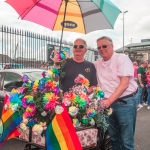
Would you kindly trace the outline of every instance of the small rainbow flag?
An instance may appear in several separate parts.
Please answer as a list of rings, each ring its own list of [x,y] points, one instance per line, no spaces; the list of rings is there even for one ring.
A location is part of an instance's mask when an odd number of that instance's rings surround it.
[[[74,127],[71,120],[69,115],[65,106],[63,105],[64,110],[62,114],[56,114],[56,115],[53,120],[48,126],[46,132],[46,149],[49,150],[82,150],[82,148],[79,140]]]
[[[3,108],[2,115],[2,116],[0,120],[0,147],[2,146],[4,142],[8,139],[13,138],[19,135],[19,132],[17,130],[17,126],[21,123],[22,119],[22,117],[17,114],[19,113],[15,112],[14,112],[10,109],[6,111]],[[4,105],[5,104],[8,98],[7,94],[4,101]]]

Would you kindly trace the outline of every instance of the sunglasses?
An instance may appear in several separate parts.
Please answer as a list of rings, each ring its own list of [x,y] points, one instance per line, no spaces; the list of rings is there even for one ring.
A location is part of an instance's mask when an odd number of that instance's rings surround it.
[[[112,45],[110,44],[108,45],[103,45],[96,48],[99,50],[103,48],[106,48],[110,45]]]
[[[73,47],[74,49],[78,48],[83,49],[84,47],[84,45],[74,45]]]

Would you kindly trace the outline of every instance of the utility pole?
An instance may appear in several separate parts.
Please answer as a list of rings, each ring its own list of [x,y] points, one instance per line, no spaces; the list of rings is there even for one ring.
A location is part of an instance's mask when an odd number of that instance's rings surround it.
[[[129,11],[125,11],[121,13],[123,13],[123,54],[124,52],[124,14],[128,12]]]

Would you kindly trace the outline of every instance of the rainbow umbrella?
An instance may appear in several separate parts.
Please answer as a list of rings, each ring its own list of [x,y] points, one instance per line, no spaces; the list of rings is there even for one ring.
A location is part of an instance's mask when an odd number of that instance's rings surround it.
[[[39,24],[52,30],[60,30],[62,31],[61,40],[62,42],[63,31],[67,31],[84,33],[85,34],[93,31],[105,29],[112,29],[118,16],[121,12],[110,0],[6,0],[6,2],[10,5],[16,10],[19,15],[19,18],[33,22]]]

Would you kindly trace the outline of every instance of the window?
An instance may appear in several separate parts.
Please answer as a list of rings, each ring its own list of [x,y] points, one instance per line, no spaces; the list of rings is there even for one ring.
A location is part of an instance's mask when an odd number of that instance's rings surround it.
[[[148,60],[148,53],[142,53],[143,55],[143,60]]]
[[[38,80],[42,78],[42,74],[43,70],[42,71],[38,71],[30,72],[24,72],[23,74],[27,75],[31,81],[33,81]]]
[[[5,74],[3,89],[4,89],[9,92],[12,92],[10,91],[14,88],[17,88],[22,86],[21,76],[15,73],[9,73],[11,72]]]

